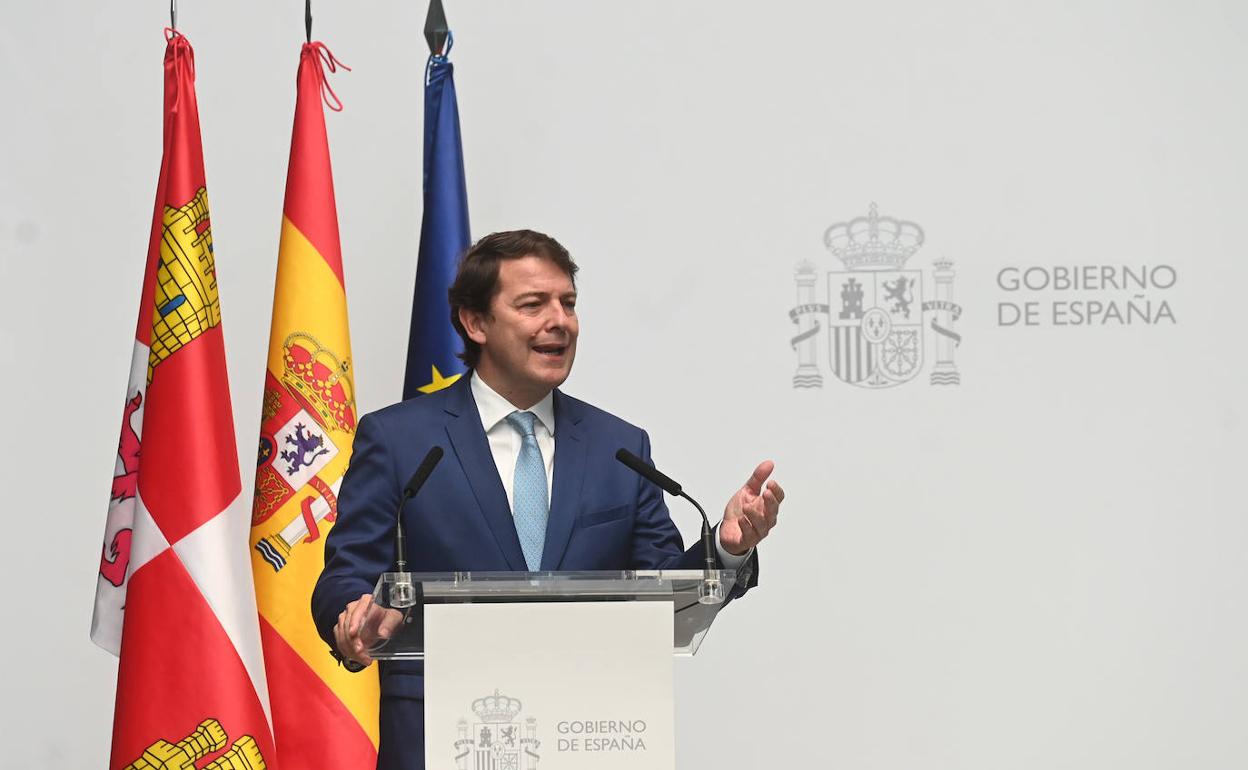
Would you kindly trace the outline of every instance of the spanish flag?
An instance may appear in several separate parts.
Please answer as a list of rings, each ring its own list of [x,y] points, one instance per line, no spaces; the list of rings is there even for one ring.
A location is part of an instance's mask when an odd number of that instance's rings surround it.
[[[242,492],[229,391],[213,243],[196,99],[194,53],[186,37],[168,29],[164,73],[163,153],[98,583],[91,638],[119,656],[110,768],[133,770],[180,767],[276,768],[252,582],[247,580],[248,501]]]
[[[322,568],[325,536],[336,520],[337,493],[350,458],[357,418],[343,269],[323,102],[336,112],[342,108],[325,77],[341,65],[320,41],[303,45],[297,77],[297,97],[279,251],[259,442],[251,534],[252,564],[278,760],[283,768],[364,768],[376,764],[378,693],[376,667],[354,675],[339,666],[315,631],[310,611],[311,591]]]

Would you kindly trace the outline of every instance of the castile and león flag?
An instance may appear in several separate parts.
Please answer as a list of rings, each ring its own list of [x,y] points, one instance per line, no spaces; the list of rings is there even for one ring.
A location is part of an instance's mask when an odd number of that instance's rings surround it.
[[[231,406],[196,96],[194,51],[186,37],[170,29],[164,60],[163,153],[129,377],[123,400],[123,419],[102,549],[91,635],[96,643],[119,656],[110,767],[143,770],[190,767],[247,770],[277,767],[268,713],[268,697],[254,592],[245,548],[250,502],[242,493]]]

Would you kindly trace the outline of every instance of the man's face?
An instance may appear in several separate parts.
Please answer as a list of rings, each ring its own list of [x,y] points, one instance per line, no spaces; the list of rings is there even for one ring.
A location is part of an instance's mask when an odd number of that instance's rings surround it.
[[[529,408],[566,380],[573,364],[579,327],[575,313],[576,291],[570,278],[552,261],[533,256],[502,260],[499,269],[499,290],[493,298],[487,316],[461,309],[460,318],[471,339],[483,347],[476,371],[494,390],[520,408]]]

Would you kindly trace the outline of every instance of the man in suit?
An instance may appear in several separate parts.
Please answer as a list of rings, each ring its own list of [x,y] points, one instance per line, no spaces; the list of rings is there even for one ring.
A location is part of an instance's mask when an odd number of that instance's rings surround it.
[[[366,415],[358,424],[351,463],[339,495],[338,519],[326,540],[325,567],[313,593],[312,608],[319,632],[346,667],[357,670],[372,663],[367,651],[377,640],[377,627],[367,621],[374,582],[393,565],[394,522],[402,488],[431,447],[442,446],[447,453],[417,497],[407,501],[402,512],[410,570],[423,572],[658,569],[701,568],[700,544],[686,551],[666,507],[661,490],[617,462],[614,455],[621,447],[649,461],[649,438],[643,430],[557,390],[571,372],[577,340],[575,264],[561,244],[543,234],[524,230],[487,235],[464,255],[450,293],[452,323],[465,344],[463,358],[471,371],[446,389]],[[758,581],[755,547],[776,523],[783,491],[770,477],[774,464],[765,460],[729,500],[715,535],[720,567],[737,569],[741,576],[728,597],[738,596]],[[382,662],[379,768],[423,769],[423,662]]]

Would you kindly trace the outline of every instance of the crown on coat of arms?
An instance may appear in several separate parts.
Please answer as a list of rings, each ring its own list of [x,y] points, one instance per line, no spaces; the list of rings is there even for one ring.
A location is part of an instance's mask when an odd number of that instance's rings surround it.
[[[351,380],[348,375],[349,363],[342,361],[330,350],[309,334],[297,331],[287,337],[283,344],[283,365],[282,382],[290,392],[300,397],[328,429],[350,432],[355,430],[354,396]]]
[[[522,705],[520,700],[506,696],[501,696],[500,691],[496,689],[493,695],[484,697],[473,701],[471,708],[480,721],[487,723],[511,723],[521,710]]]
[[[877,270],[899,269],[922,246],[925,236],[920,226],[915,223],[878,214],[877,204],[872,202],[867,215],[830,226],[824,233],[824,243],[829,252],[841,260],[848,269]]]

